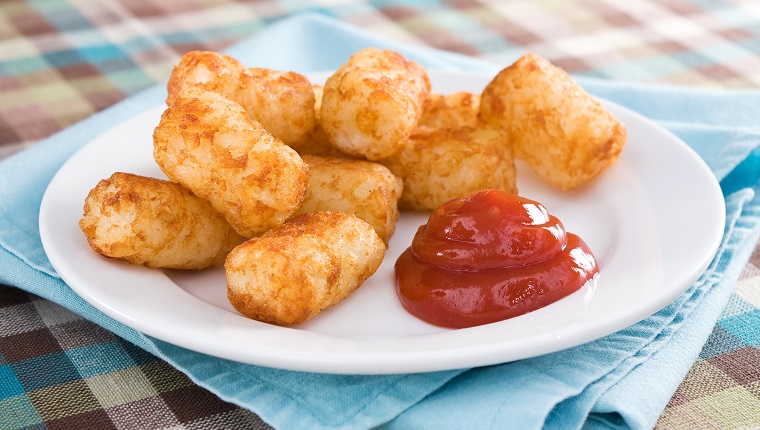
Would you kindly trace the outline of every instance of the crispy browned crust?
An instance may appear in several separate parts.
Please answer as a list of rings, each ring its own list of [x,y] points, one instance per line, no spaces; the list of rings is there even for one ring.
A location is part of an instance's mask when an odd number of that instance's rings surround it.
[[[296,145],[308,139],[315,125],[314,96],[310,83],[304,75],[289,71],[280,71],[262,68],[246,68],[233,57],[209,51],[190,51],[184,55],[173,69],[167,85],[167,105],[171,106],[182,91],[189,87],[193,87],[218,93],[240,104],[251,118],[259,122],[268,132],[288,145]]]
[[[314,115],[315,117],[314,126],[310,134],[304,139],[296,143],[289,145],[293,148],[301,155],[311,155],[340,158],[355,158],[340,151],[331,145],[321,125],[321,107],[324,90],[322,85],[312,85],[312,89],[314,97]]]
[[[203,269],[213,265],[221,265],[229,251],[243,241],[224,218],[205,201],[197,197],[180,185],[168,181],[117,172],[107,179],[101,180],[89,193],[85,201],[83,215],[79,225],[91,247],[100,254],[132,263],[152,267],[182,269]]]
[[[261,123],[268,132],[288,145],[296,145],[307,140],[315,126],[315,99],[311,84],[305,76],[291,71],[280,71],[262,68],[249,68],[247,73],[243,74],[237,100],[251,117]]]
[[[464,126],[474,127],[478,126],[478,116],[480,101],[480,95],[467,92],[457,92],[446,95],[438,94],[429,94],[424,103],[422,113],[417,127],[446,128],[458,128]]]
[[[171,106],[181,91],[188,87],[195,87],[220,94],[233,100],[237,97],[241,75],[246,73],[244,66],[237,60],[229,56],[209,51],[190,51],[183,55],[179,62],[173,69],[167,84],[167,105]]]
[[[401,180],[393,175],[386,167],[374,162],[304,155],[303,160],[308,164],[310,175],[306,196],[300,208],[296,211],[296,215],[312,212],[335,211],[354,214],[371,225],[386,245],[394,231],[399,215],[397,203],[403,188]]]
[[[479,127],[437,128],[418,127],[400,152],[380,162],[386,166],[397,176],[403,179],[403,192],[399,202],[399,208],[403,210],[431,211],[448,200],[465,196],[483,189],[492,188],[511,193],[517,193],[515,168],[512,146],[505,133],[498,129],[480,125]]]
[[[308,181],[308,168],[295,151],[273,137],[257,122],[250,119],[240,105],[216,93],[191,87],[184,90],[163,114],[159,124],[154,131],[154,159],[169,178],[183,185],[212,204],[242,236],[251,237],[283,223],[298,207],[303,199]]]
[[[515,155],[522,159],[544,179],[564,190],[573,189],[593,179],[602,171],[617,160],[627,138],[626,128],[595,99],[581,88],[567,73],[535,54],[526,54],[512,65],[504,69],[487,85],[482,95],[480,115],[485,122],[502,128],[508,131],[515,146]]]
[[[225,265],[228,287],[228,299],[235,309],[247,317],[261,321],[280,325],[297,324],[308,320],[322,310],[344,299],[376,271],[382,261],[385,245],[369,224],[353,215],[336,212],[315,212],[301,215],[275,229],[241,244],[228,255]]]
[[[321,110],[321,125],[331,145],[346,154],[364,157],[369,160],[376,160],[387,157],[398,151],[417,123],[422,110],[422,105],[431,87],[425,70],[419,65],[406,59],[398,53],[388,50],[382,51],[375,48],[367,48],[357,52],[330,77],[325,84]]]

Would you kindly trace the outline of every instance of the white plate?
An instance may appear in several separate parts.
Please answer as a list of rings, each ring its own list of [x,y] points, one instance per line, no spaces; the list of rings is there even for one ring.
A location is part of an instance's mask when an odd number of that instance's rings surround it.
[[[616,331],[647,317],[676,298],[702,273],[712,259],[722,237],[725,213],[723,198],[717,182],[705,163],[682,141],[644,117],[609,102],[606,106],[628,126],[629,139],[618,162],[590,184],[568,194],[548,187],[523,166],[518,166],[519,194],[541,202],[564,222],[567,229],[582,236],[599,260],[601,272],[596,289],[587,288],[538,311],[503,322],[460,330],[446,330],[423,323],[404,311],[395,294],[392,269],[397,256],[409,245],[415,230],[428,216],[403,213],[379,271],[350,297],[302,325],[286,328],[261,323],[241,316],[227,302],[223,269],[187,273],[147,269],[103,258],[91,250],[78,227],[86,194],[99,180],[119,171],[164,178],[152,158],[152,132],[164,107],[158,106],[119,124],[93,140],[69,159],[51,182],[43,198],[40,215],[40,232],[47,256],[64,281],[84,299],[119,322],[157,338],[193,350],[246,363],[297,370],[333,373],[379,374],[430,371],[494,364],[540,355],[585,343]],[[433,91],[443,93],[461,90],[479,93],[492,77],[479,74],[431,72]],[[316,83],[325,78],[323,74],[311,76]]]

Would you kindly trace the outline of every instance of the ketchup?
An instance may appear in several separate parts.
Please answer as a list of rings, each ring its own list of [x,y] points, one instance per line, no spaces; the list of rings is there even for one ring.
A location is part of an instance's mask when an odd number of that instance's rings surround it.
[[[562,223],[538,202],[496,190],[484,190],[463,198],[452,200],[438,207],[432,214],[427,224],[420,227],[408,249],[402,253],[395,265],[396,287],[401,303],[408,312],[431,324],[452,328],[470,327],[505,320],[546,306],[578,290],[598,273],[598,265],[588,246],[576,235],[566,232]]]

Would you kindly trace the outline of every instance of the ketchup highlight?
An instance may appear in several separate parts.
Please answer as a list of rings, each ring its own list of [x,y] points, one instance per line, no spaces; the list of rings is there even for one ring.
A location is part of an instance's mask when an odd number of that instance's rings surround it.
[[[576,235],[566,232],[563,225],[538,202],[496,190],[484,190],[469,196],[444,203],[433,212],[427,224],[419,228],[410,247],[400,256],[395,265],[396,287],[401,303],[408,312],[431,324],[452,328],[465,328],[499,321],[527,313],[552,303],[578,290],[598,273],[598,265],[588,246]]]

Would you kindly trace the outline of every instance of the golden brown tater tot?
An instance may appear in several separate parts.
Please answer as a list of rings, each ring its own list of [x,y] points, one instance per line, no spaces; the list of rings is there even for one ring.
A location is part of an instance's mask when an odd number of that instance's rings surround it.
[[[492,188],[516,194],[516,174],[512,147],[503,131],[487,127],[468,127],[435,129],[420,127],[412,135],[403,149],[398,153],[380,162],[385,165],[397,176],[403,179],[403,192],[399,202],[399,208],[403,210],[431,211],[446,201],[464,196],[486,188]]]
[[[524,161],[542,178],[564,190],[573,189],[589,181],[617,160],[627,138],[626,128],[595,99],[581,88],[567,73],[535,54],[526,54],[513,64],[500,72],[487,86],[482,94],[480,114],[484,121],[509,131],[511,139],[514,143],[516,156]]]
[[[444,128],[457,128],[463,126],[475,127],[477,124],[480,101],[480,95],[467,92],[456,92],[447,95],[435,94],[429,94],[423,105],[423,111],[417,126],[421,127]]]
[[[371,225],[386,245],[394,231],[399,215],[397,204],[403,187],[400,179],[395,177],[386,167],[374,162],[304,155],[303,160],[309,165],[309,183],[303,203],[295,214],[323,211],[336,211],[354,214]]]
[[[183,56],[178,64],[174,67],[167,85],[167,105],[171,105],[183,89],[193,87],[218,93],[240,104],[251,118],[259,122],[268,132],[288,145],[295,145],[308,139],[315,123],[314,110],[314,94],[307,78],[301,74],[262,68],[246,68],[237,60],[229,56],[209,51],[190,51]]]
[[[184,187],[172,182],[125,173],[117,172],[107,179],[101,180],[89,193],[85,201],[83,215],[79,225],[91,247],[101,255],[151,267],[182,269],[203,269],[213,265],[221,265],[229,251],[245,239],[236,233],[222,215],[215,211],[207,201],[197,197]]]
[[[314,113],[315,117],[314,126],[311,132],[307,138],[297,143],[290,145],[293,148],[301,155],[308,155],[325,156],[343,158],[350,158],[349,156],[339,151],[330,144],[320,122],[321,120],[321,107],[323,92],[323,86],[319,85],[312,85],[313,92],[315,101],[314,106]]]
[[[362,156],[370,160],[377,160],[390,156],[399,150],[416,125],[422,110],[422,105],[431,88],[425,69],[395,52],[387,50],[383,51],[373,48],[367,48],[357,52],[330,77],[325,84],[321,112],[321,124],[332,146],[349,155]]]
[[[173,69],[167,85],[167,105],[171,106],[181,91],[188,87],[195,87],[215,92],[233,100],[238,98],[241,76],[248,73],[244,66],[237,60],[229,56],[209,51],[190,51],[183,55],[179,62]]]
[[[240,245],[229,254],[225,264],[227,280],[228,299],[235,309],[247,317],[261,321],[281,325],[302,323],[327,307],[338,303],[359,287],[363,282],[377,270],[383,258],[385,246],[369,224],[353,215],[337,212],[316,212],[301,215],[275,229],[269,231]]]
[[[216,93],[187,87],[163,114],[154,132],[154,159],[168,177],[188,188],[200,197],[209,201],[242,236],[251,237],[283,223],[298,207],[303,199],[308,181],[308,168],[295,151],[270,135],[259,123],[249,118],[240,105]]]
[[[294,72],[289,72],[260,68],[249,68],[248,73],[241,75],[241,86],[236,100],[241,104],[251,118],[259,122],[268,132],[288,145],[296,145],[308,139],[315,125],[315,101],[311,83],[305,76]]]

